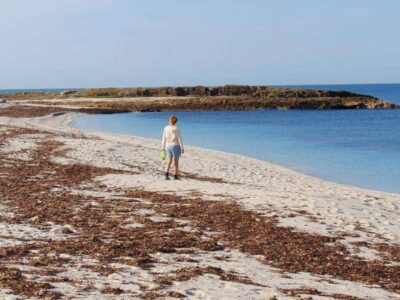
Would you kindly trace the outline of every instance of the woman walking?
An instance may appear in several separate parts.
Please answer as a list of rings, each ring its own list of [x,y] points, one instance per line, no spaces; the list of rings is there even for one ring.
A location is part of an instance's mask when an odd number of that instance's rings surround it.
[[[181,135],[180,130],[176,125],[178,120],[176,116],[171,116],[169,119],[169,124],[164,128],[162,140],[162,151],[166,151],[167,157],[166,167],[165,172],[165,180],[170,180],[169,176],[169,172],[172,162],[174,162],[174,180],[180,180],[178,175],[179,167],[179,160],[180,156],[184,153],[183,143]]]

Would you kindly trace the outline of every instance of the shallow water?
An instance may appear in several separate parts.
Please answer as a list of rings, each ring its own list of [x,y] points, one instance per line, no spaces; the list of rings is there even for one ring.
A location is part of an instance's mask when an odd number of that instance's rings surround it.
[[[187,112],[177,112],[180,128],[182,129],[184,142],[187,144],[236,153],[281,164],[307,174],[341,183],[391,192],[400,192],[400,110],[351,110],[313,111],[291,110],[287,111],[269,110],[256,111]],[[160,139],[163,128],[170,113],[125,113],[109,115],[86,115],[75,119],[75,125],[83,129],[133,135]]]

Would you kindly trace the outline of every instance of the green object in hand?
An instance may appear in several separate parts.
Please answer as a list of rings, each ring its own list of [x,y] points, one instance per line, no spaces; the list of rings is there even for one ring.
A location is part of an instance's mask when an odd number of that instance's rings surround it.
[[[164,160],[165,160],[167,155],[166,156],[166,151],[164,150],[162,150],[160,154],[161,159]]]

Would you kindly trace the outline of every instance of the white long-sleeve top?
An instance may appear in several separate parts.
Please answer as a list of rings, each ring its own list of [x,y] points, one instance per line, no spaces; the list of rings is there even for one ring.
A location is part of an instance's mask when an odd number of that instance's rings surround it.
[[[166,149],[167,146],[172,145],[180,145],[180,146],[183,151],[183,141],[181,135],[180,130],[177,126],[173,125],[167,125],[164,129],[163,133],[162,142],[162,149]]]

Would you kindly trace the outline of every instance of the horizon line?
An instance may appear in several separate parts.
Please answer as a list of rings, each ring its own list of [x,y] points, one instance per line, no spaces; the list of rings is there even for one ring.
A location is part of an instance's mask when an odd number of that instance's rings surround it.
[[[349,85],[347,86],[356,85],[393,85],[400,84],[400,82],[380,82],[376,83],[320,83],[314,84],[310,83],[306,84],[235,84],[229,83],[218,85],[204,85],[200,84],[194,85],[165,85],[133,86],[100,86],[78,87],[46,87],[24,88],[0,88],[0,90],[39,90],[71,90],[94,89],[113,88],[118,89],[141,88],[151,88],[174,87],[194,87],[198,86],[209,87],[214,87],[231,85],[242,86],[262,86],[281,87],[285,87],[316,86],[332,86]]]

